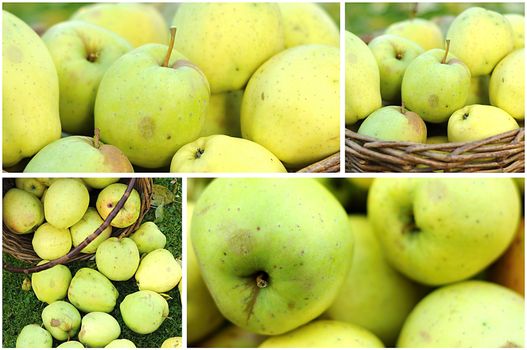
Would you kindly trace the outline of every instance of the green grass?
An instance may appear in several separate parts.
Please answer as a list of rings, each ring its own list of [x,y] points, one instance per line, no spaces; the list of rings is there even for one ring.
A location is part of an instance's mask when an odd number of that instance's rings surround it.
[[[41,312],[47,304],[39,301],[32,291],[23,291],[21,287],[26,275],[4,271],[2,280],[3,296],[3,348],[15,347],[16,339],[20,331],[25,325],[33,323],[41,324]],[[155,333],[144,335],[139,335],[128,329],[120,316],[119,305],[126,295],[138,291],[135,279],[124,282],[113,282],[119,292],[119,297],[115,308],[111,313],[118,321],[122,329],[120,337],[133,341],[137,347],[159,347],[166,338],[182,335],[182,311],[178,287],[167,293],[172,298],[168,301],[170,312],[169,316]],[[182,188],[181,179],[154,179],[154,184],[167,187],[174,195],[173,203],[163,205],[163,212],[156,220],[155,208],[150,209],[143,221],[155,221],[167,238],[166,249],[170,250],[176,258],[181,260],[181,212]],[[82,267],[96,268],[93,260],[81,262],[72,263],[68,266],[73,274]],[[22,263],[3,253],[3,262],[14,266],[28,266]],[[61,343],[54,341],[54,347]]]

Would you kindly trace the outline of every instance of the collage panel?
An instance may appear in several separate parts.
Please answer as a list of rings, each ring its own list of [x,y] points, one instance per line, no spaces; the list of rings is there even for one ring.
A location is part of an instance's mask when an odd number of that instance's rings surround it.
[[[351,173],[394,172],[440,172],[492,172],[525,173],[525,134],[524,121],[525,89],[524,21],[525,3],[489,3],[398,3],[345,3],[346,89],[345,171]]]
[[[187,197],[187,347],[251,348],[262,347],[291,348],[354,348],[383,347],[424,348],[492,348],[525,346],[525,311],[524,178],[458,177],[382,177],[378,178],[239,178],[189,179]]]
[[[96,347],[141,348],[182,347],[182,192],[182,178],[3,178],[3,209],[2,348]]]
[[[52,173],[151,172],[194,173],[235,173],[340,172],[340,3],[229,2],[91,3],[54,3],[3,3],[3,170],[11,172]]]

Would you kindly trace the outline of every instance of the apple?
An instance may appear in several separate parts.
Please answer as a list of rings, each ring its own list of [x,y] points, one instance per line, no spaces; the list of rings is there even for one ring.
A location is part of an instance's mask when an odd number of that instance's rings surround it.
[[[379,178],[375,180],[369,192],[368,201],[368,216],[388,260],[393,267],[412,279],[427,285],[439,285],[456,282],[473,276],[487,267],[504,252],[514,237],[520,218],[520,198],[517,187],[511,178],[466,178]]]
[[[24,22],[9,12],[3,11],[2,18],[2,116],[2,161],[4,167],[14,166],[24,158],[32,156],[48,144],[60,138],[61,128],[59,113],[59,86],[57,72],[50,54],[41,38]]]
[[[442,32],[438,25],[431,21],[419,18],[414,18],[412,19],[406,20],[392,24],[386,29],[385,34],[390,34],[399,36],[410,40],[416,43],[426,51],[438,48],[443,48],[444,41]]]
[[[414,348],[434,347],[443,348],[475,348],[524,347],[525,331],[524,327],[525,307],[524,299],[516,293],[506,288],[492,283],[481,281],[464,281],[437,289],[424,298],[414,309],[405,322],[397,343],[397,347]]]
[[[222,135],[214,135],[206,137],[202,137],[182,147],[177,151],[172,159],[170,170],[172,172],[250,172],[258,173],[271,172],[287,172],[280,160],[273,154],[262,146],[254,142],[242,138],[238,138]]]
[[[48,223],[44,223],[37,228],[31,241],[34,252],[42,259],[47,260],[54,260],[66,255],[70,250],[72,245],[70,231],[66,228],[57,228]]]
[[[173,155],[182,146],[196,139],[202,129],[210,94],[208,82],[201,70],[173,48],[175,28],[171,28],[172,38],[169,46],[158,44],[149,44],[135,49],[119,58],[107,71],[100,84],[95,103],[95,126],[100,129],[101,139],[120,148],[134,164],[148,169],[168,166]]]
[[[24,327],[19,334],[16,341],[16,348],[51,348],[53,344],[53,339],[51,335],[48,331],[41,327],[37,324],[29,324]]]
[[[111,184],[119,181],[119,178],[85,178],[81,179],[85,182],[85,184],[91,188],[100,189],[102,189],[106,187]]]
[[[411,61],[424,52],[423,48],[411,40],[395,35],[386,34],[374,38],[368,45],[376,59],[380,72],[381,95],[383,100],[393,102],[399,102],[401,99],[401,85],[405,70]]]
[[[491,104],[504,110],[517,120],[523,120],[525,115],[525,84],[524,80],[525,70],[525,58],[524,49],[522,48],[511,53],[498,63],[492,73],[489,84],[489,95]]]
[[[513,241],[506,251],[491,267],[488,272],[488,276],[490,281],[500,284],[513,290],[522,295],[524,295],[525,277],[525,229],[524,220],[522,220],[518,228],[517,232]]]
[[[326,11],[318,3],[299,2],[293,3],[277,2],[283,19],[283,23],[285,34],[285,47],[288,48],[301,45],[312,44],[324,44],[339,47],[339,29],[336,24]]]
[[[374,334],[363,328],[349,323],[331,320],[318,320],[302,326],[288,333],[271,337],[264,341],[259,347],[262,348],[363,348],[384,348],[383,344]]]
[[[408,66],[403,77],[401,89],[403,102],[406,108],[416,113],[427,122],[438,123],[447,121],[451,114],[465,105],[470,87],[470,72],[466,65],[449,52],[449,46],[448,41],[446,50],[436,49],[425,52],[413,60]]]
[[[105,72],[114,61],[125,53],[131,50],[132,46],[124,39],[115,33],[96,25],[80,21],[69,21],[56,24],[47,30],[42,37],[53,58],[59,78],[60,104],[60,113],[62,130],[69,133],[88,135],[93,132],[94,127],[93,116],[93,110],[98,86]]]
[[[457,16],[451,24],[447,33],[446,39],[451,41],[451,52],[467,65],[472,76],[477,76],[490,74],[498,62],[514,49],[514,36],[512,28],[508,20],[502,15],[496,12],[484,9],[480,7],[470,7]]]
[[[513,31],[514,39],[514,49],[524,48],[525,43],[524,32],[524,16],[519,14],[505,14],[504,16],[509,22]]]
[[[279,7],[276,3],[184,3],[180,4],[171,24],[179,29],[175,44],[175,48],[201,69],[209,81],[211,90],[213,94],[229,91],[242,89],[255,71],[267,60],[284,49],[284,29]]]
[[[131,234],[130,238],[135,242],[138,249],[139,253],[149,253],[154,250],[164,248],[166,243],[166,237],[160,230],[157,225],[153,222],[147,221],[149,222],[143,222],[138,229]]]
[[[375,58],[371,50],[359,37],[346,30],[345,35],[345,119],[346,125],[350,125],[355,124],[358,120],[363,119],[382,106],[382,102],[380,86],[380,76],[379,67]]]
[[[131,193],[120,210],[111,222],[111,226],[119,228],[124,228],[129,226],[136,222],[139,217],[141,208],[141,200],[139,194],[136,189],[132,189]],[[108,217],[124,194],[127,188],[127,185],[120,183],[114,183],[103,189],[98,195],[96,203],[96,207],[99,214],[103,220]]]
[[[240,120],[241,104],[244,90],[235,90],[211,95],[209,105],[207,109],[204,125],[200,133],[200,137],[222,134],[234,137],[241,137]]]
[[[135,47],[151,43],[165,43],[169,36],[166,23],[163,17],[155,7],[149,4],[129,3],[112,4],[108,3],[100,3],[82,6],[70,19],[77,20],[88,22],[100,26],[118,34],[124,38]]]
[[[339,48],[325,45],[303,45],[288,49],[273,57],[260,67],[252,76],[246,88],[242,102],[241,115],[242,136],[263,146],[281,160],[287,168],[295,169],[320,160],[338,151],[340,146],[340,89]]]
[[[486,105],[490,104],[489,97],[489,85],[490,75],[483,75],[481,76],[472,77],[471,80],[470,88],[466,103],[464,104],[468,105],[479,104]]]
[[[15,179],[15,187],[26,191],[27,192],[31,193],[40,198],[41,198],[43,194],[47,187],[46,185],[45,185],[37,179],[33,178],[19,178]]]
[[[12,188],[6,192],[3,198],[2,205],[3,222],[12,232],[19,234],[25,234],[33,232],[44,222],[44,209],[40,200],[33,194],[17,188]]]
[[[427,129],[423,120],[415,113],[407,110],[403,107],[393,106],[388,106],[379,109],[374,112],[365,119],[360,126],[357,133],[386,141],[400,141],[422,143],[426,143]]]
[[[388,346],[394,346],[401,328],[407,316],[424,294],[424,288],[406,278],[391,266],[385,258],[381,247],[366,216],[362,215],[352,215],[349,219],[349,231],[354,234],[355,242],[352,260],[352,266],[337,297],[326,313],[329,318],[363,327],[376,335]]]
[[[89,206],[90,197],[87,189],[81,179],[61,178],[53,182],[47,190],[44,202],[44,212],[46,221],[55,227],[61,229],[71,227],[83,217]]]
[[[479,140],[508,131],[518,129],[519,125],[513,117],[505,111],[496,107],[484,105],[471,105],[466,106],[459,110],[454,112],[448,121],[448,140],[451,142],[465,142]]]
[[[220,178],[211,182],[196,202],[191,224],[191,239],[203,278],[218,308],[227,319],[238,326],[256,333],[273,335],[287,332],[316,318],[333,302],[349,268],[351,260],[352,238],[348,230],[346,213],[339,203],[328,190],[314,179],[300,178]]]
[[[51,172],[66,172],[70,173],[75,172],[88,173],[111,172],[115,173],[120,172],[133,172],[133,168],[129,160],[117,147],[100,142],[98,136],[93,138],[84,136],[69,136],[51,143],[38,152],[29,162],[25,167],[24,172],[38,172],[42,173]]]
[[[229,324],[213,334],[203,341],[197,344],[196,347],[209,348],[257,348],[267,337],[244,329],[231,324]]]
[[[89,207],[82,218],[69,229],[72,237],[72,243],[75,248],[82,243],[86,238],[97,230],[103,224],[103,219],[99,215],[96,209],[92,207]],[[100,244],[111,236],[112,230],[112,226],[108,225],[94,240],[81,250],[81,252],[86,254],[95,253]]]

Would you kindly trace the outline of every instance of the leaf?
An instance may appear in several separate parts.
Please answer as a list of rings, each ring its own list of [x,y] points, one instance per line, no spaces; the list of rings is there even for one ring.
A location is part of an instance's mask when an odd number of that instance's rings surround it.
[[[164,217],[164,206],[162,205],[160,205],[156,208],[155,213],[155,218],[154,222],[157,223],[162,222]]]
[[[156,184],[154,184],[153,187],[152,202],[152,206],[156,207],[169,204],[175,201],[175,197],[174,193],[164,186]]]

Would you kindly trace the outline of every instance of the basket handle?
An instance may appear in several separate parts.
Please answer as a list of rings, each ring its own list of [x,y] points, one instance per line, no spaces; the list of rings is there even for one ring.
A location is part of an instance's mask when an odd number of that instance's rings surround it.
[[[99,234],[107,228],[123,206],[133,190],[136,180],[135,178],[131,178],[123,195],[114,208],[98,229],[96,230],[77,246],[67,254],[61,257],[44,264],[28,268],[22,268],[11,266],[6,264],[2,265],[4,269],[11,272],[23,273],[27,274],[42,271],[60,264],[65,263],[72,257],[76,255],[89,244],[99,236]]]

